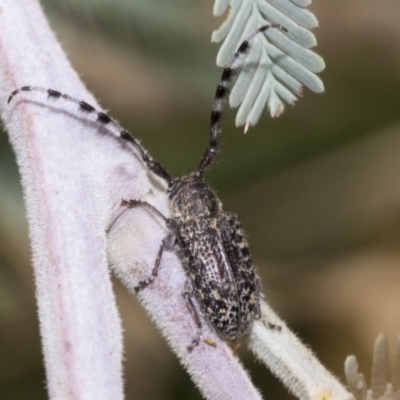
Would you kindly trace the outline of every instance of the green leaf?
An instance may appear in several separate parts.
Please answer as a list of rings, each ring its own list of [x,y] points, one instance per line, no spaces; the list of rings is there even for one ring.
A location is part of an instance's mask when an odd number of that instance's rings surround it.
[[[315,92],[320,93],[324,91],[324,86],[321,80],[316,74],[322,71],[325,67],[324,59],[310,49],[316,45],[315,35],[309,30],[319,25],[315,16],[305,8],[310,4],[311,0],[216,0],[214,6],[214,15],[221,15],[230,7],[228,16],[224,23],[212,35],[212,41],[217,42],[224,41],[217,55],[217,66],[225,67],[234,53],[245,39],[263,25],[270,24],[279,24],[289,32],[284,32],[278,29],[269,29],[262,34],[253,45],[241,71],[238,76],[231,90],[229,101],[230,106],[239,108],[236,119],[237,126],[245,125],[245,130],[257,123],[264,109],[268,107],[271,117],[278,117],[284,110],[284,102],[293,105],[301,94],[303,85]]]

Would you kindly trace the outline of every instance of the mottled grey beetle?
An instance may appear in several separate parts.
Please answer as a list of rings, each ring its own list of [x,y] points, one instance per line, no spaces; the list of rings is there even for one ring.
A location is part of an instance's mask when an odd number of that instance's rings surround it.
[[[80,110],[86,113],[94,113],[98,122],[103,125],[111,125],[116,129],[120,137],[133,145],[150,171],[167,181],[171,209],[173,217],[168,219],[149,203],[136,199],[121,202],[126,207],[144,207],[164,220],[171,233],[164,238],[159,249],[151,277],[140,282],[136,289],[140,291],[152,283],[158,272],[164,250],[176,247],[181,258],[188,277],[188,283],[185,289],[185,296],[189,308],[200,330],[201,322],[192,299],[194,293],[202,313],[219,336],[226,339],[236,339],[245,334],[254,320],[261,318],[260,305],[260,281],[252,262],[248,246],[239,219],[235,214],[224,212],[220,201],[204,180],[203,173],[213,160],[217,152],[217,138],[221,116],[222,102],[228,92],[228,85],[232,78],[234,69],[238,67],[257,35],[272,27],[287,31],[279,25],[265,25],[257,30],[242,43],[225,68],[217,88],[211,114],[210,143],[203,155],[198,169],[189,175],[173,179],[160,164],[152,160],[134,138],[106,114],[98,111],[89,104],[57,91],[34,86],[25,86],[13,91],[8,100],[8,104],[17,93],[25,91],[38,91],[47,93],[53,99],[62,98],[78,105]],[[197,336],[187,349],[191,350],[199,344],[200,336]],[[279,328],[269,323],[271,327]]]

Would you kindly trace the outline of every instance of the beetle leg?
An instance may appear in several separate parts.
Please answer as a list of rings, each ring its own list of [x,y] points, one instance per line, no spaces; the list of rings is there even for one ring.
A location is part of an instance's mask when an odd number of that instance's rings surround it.
[[[282,328],[281,326],[270,322],[265,320],[266,319],[262,318],[260,302],[259,302],[256,309],[255,314],[255,319],[260,321],[266,328],[279,332],[283,329]],[[256,285],[256,290],[259,296],[260,292],[260,281],[258,278]]]
[[[136,293],[150,285],[154,280],[157,277],[161,262],[163,252],[166,248],[168,250],[172,248],[175,243],[175,233],[170,233],[163,239],[159,249],[157,255],[154,267],[151,276],[145,280],[139,281],[138,285],[134,288]],[[154,214],[163,219],[166,224],[168,228],[174,230],[176,224],[174,219],[168,218],[163,215],[160,211],[148,202],[137,199],[132,199],[128,200],[122,200],[121,205],[130,208],[139,207],[143,207]]]
[[[139,282],[138,284],[134,289],[136,293],[150,285],[158,275],[159,268],[161,263],[162,255],[165,249],[170,250],[173,246],[175,242],[175,236],[172,232],[163,239],[159,249],[153,270],[151,276],[144,280],[140,281]]]
[[[202,324],[197,310],[193,302],[193,291],[188,281],[186,281],[184,287],[184,289],[183,296],[185,300],[190,313],[192,316],[196,324],[197,328],[197,333],[196,337],[192,340],[192,342],[187,348],[190,353],[195,347],[199,345],[202,332]]]
[[[159,210],[149,203],[148,202],[137,199],[131,199],[129,200],[122,200],[121,205],[126,207],[129,208],[139,207],[143,207],[147,209],[165,221],[168,227],[169,226],[171,219],[164,216]]]

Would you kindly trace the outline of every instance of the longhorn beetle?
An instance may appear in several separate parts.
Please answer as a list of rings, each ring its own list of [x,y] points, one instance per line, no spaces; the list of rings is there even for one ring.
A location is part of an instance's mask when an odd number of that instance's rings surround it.
[[[173,218],[167,218],[162,213],[149,203],[139,199],[123,200],[121,205],[128,208],[143,207],[165,221],[170,233],[162,240],[151,276],[145,280],[139,282],[136,291],[142,290],[152,283],[157,276],[164,251],[176,247],[183,263],[188,278],[184,293],[187,304],[199,330],[201,330],[200,318],[192,299],[194,294],[202,313],[216,333],[222,338],[235,340],[245,334],[254,320],[261,319],[260,302],[260,281],[252,262],[248,246],[240,221],[235,214],[223,211],[222,203],[204,180],[203,173],[213,160],[217,152],[217,139],[221,117],[222,103],[228,93],[228,87],[232,79],[234,70],[244,62],[246,54],[257,36],[270,28],[278,28],[287,33],[286,29],[277,24],[263,26],[254,32],[241,44],[224,69],[216,91],[211,114],[210,142],[201,159],[198,169],[187,176],[172,178],[158,162],[152,160],[136,140],[115,121],[89,104],[55,90],[34,86],[24,86],[12,92],[8,99],[8,104],[18,93],[38,91],[46,93],[52,99],[64,99],[78,105],[79,110],[87,114],[93,114],[100,125],[106,125],[116,132],[119,137],[134,147],[149,170],[166,181]],[[189,352],[200,343],[200,333],[188,348]],[[268,323],[269,327],[280,330],[279,326]]]

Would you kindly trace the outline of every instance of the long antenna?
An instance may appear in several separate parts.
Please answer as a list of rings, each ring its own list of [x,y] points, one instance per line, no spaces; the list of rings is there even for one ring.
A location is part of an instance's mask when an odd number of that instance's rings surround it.
[[[210,164],[214,158],[217,152],[217,138],[219,131],[220,133],[219,123],[221,119],[223,102],[229,92],[229,88],[228,87],[232,80],[234,70],[241,66],[244,62],[247,54],[258,35],[264,32],[270,28],[277,28],[287,33],[287,29],[278,24],[269,24],[261,27],[251,34],[246,40],[242,42],[238,49],[231,58],[224,69],[216,91],[211,114],[210,139],[209,147],[204,152],[197,172],[199,176],[202,176],[203,172]]]
[[[71,96],[52,89],[48,89],[37,86],[22,86],[11,93],[7,101],[7,104],[11,102],[15,96],[22,92],[38,92],[47,94],[48,98],[55,100],[63,100],[76,105],[79,111],[85,113],[88,117],[92,116],[92,120],[96,122],[101,126],[107,126],[110,131],[132,145],[136,150],[147,167],[154,173],[166,181],[170,186],[172,179],[167,171],[157,162],[153,160],[141,146],[137,140],[127,131],[121,127],[119,123],[103,112],[98,110],[91,105],[85,102]]]

